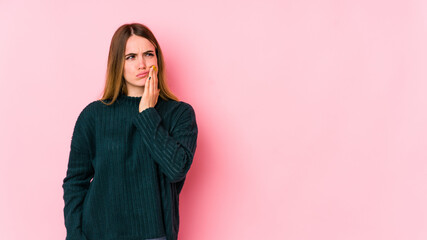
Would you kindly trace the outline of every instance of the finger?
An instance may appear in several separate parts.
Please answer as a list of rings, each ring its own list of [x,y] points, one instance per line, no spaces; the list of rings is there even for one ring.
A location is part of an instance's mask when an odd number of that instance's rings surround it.
[[[146,86],[145,90],[148,90],[143,92],[147,92],[148,95],[149,93],[149,91],[148,91],[150,88],[150,83],[152,80],[152,70],[150,67],[148,78],[145,84],[145,88]]]
[[[151,80],[152,79],[154,74],[153,75],[153,70],[150,66],[149,73],[149,79]]]
[[[154,65],[150,70],[152,74],[151,76],[152,76],[150,83],[150,93],[152,97],[154,95],[155,87],[155,81],[156,77],[155,76]]]

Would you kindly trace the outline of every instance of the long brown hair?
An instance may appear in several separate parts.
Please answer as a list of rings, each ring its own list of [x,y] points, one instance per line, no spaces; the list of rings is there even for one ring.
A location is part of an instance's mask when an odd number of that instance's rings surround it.
[[[109,105],[113,104],[121,93],[127,95],[127,89],[123,75],[124,64],[126,43],[130,36],[134,35],[142,37],[147,39],[154,45],[158,63],[158,87],[160,90],[159,96],[166,101],[170,99],[178,101],[178,98],[167,88],[166,79],[164,58],[160,47],[154,35],[149,28],[142,24],[136,23],[131,23],[129,24],[125,24],[119,27],[114,34],[111,41],[109,52],[106,76],[106,81],[104,91],[101,100],[104,104]],[[104,100],[112,100],[108,103],[105,103]]]

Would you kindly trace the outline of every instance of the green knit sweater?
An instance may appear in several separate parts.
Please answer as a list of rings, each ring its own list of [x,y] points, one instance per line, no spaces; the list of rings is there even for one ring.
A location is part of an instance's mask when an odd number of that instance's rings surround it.
[[[198,131],[194,110],[188,103],[171,100],[165,101],[159,97],[156,106],[138,112],[141,97],[132,97],[120,95],[115,103],[110,106],[103,104],[100,100],[92,102],[84,108],[77,119],[72,138],[67,172],[63,182],[65,208],[64,209],[65,224],[67,231],[67,240],[140,240],[165,236],[170,240],[177,240],[179,224],[179,196],[195,153]]]

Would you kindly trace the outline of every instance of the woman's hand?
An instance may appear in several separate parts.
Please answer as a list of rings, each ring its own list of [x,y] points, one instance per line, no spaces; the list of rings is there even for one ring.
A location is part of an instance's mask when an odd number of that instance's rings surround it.
[[[152,66],[150,69],[149,75],[147,80],[146,81],[143,94],[139,105],[139,112],[141,112],[146,109],[152,107],[156,105],[159,95],[160,89],[158,89],[158,85],[157,70],[156,66]]]

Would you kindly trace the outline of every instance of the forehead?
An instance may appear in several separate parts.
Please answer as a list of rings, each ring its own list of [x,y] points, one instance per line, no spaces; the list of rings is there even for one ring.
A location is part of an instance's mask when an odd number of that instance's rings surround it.
[[[133,35],[127,40],[126,47],[126,53],[128,53],[133,52],[131,53],[144,52],[150,50],[155,51],[155,48],[153,44],[147,39],[139,36]]]

